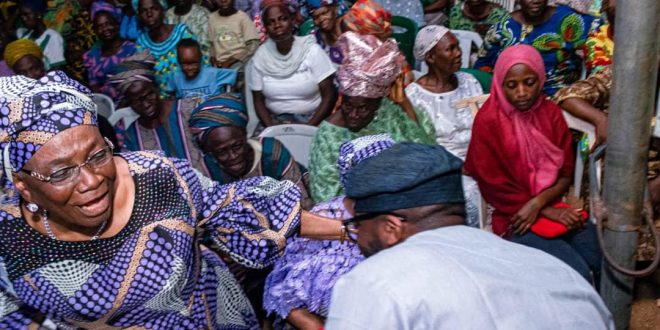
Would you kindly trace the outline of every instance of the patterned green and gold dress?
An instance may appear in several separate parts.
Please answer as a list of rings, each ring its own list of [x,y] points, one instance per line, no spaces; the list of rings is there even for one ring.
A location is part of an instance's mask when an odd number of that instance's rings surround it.
[[[544,87],[545,93],[551,96],[559,89],[569,85],[579,79],[582,66],[582,61],[576,52],[584,46],[595,18],[592,16],[579,14],[569,7],[561,5],[557,7],[549,20],[539,25],[534,26],[521,24],[512,18],[496,23],[487,33],[477,61],[474,67],[486,71],[492,71],[499,54],[508,47],[518,44],[526,44],[535,47],[542,55],[544,62],[546,74],[546,81]]]

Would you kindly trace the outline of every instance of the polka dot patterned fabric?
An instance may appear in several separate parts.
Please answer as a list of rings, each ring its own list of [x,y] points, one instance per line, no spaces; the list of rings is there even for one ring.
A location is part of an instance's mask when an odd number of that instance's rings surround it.
[[[203,185],[186,160],[166,158],[156,151],[120,154],[128,162],[135,185],[135,202],[131,219],[116,236],[91,241],[73,242],[53,240],[31,228],[22,217],[18,203],[6,204],[0,208],[0,279],[0,329],[23,328],[35,311],[42,313],[63,328],[79,327],[93,329],[110,327],[121,328],[134,326],[149,329],[252,329],[258,327],[254,312],[240,286],[218,255],[198,242],[201,236],[212,237],[221,248],[242,264],[257,268],[270,266],[283,250],[285,241],[295,233],[299,224],[300,191],[291,183],[260,177],[227,185]]]
[[[62,71],[54,71],[37,80],[18,75],[0,78],[0,146],[3,150],[9,144],[9,161],[15,171],[20,170],[39,148],[59,132],[69,128],[81,125],[96,125],[96,106],[92,100],[88,89],[76,81],[68,77]]]

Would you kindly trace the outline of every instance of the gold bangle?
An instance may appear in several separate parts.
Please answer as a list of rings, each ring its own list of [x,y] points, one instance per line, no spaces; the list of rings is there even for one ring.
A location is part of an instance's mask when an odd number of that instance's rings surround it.
[[[347,233],[348,234],[346,226],[343,224],[341,225],[340,242],[343,243],[347,240]]]

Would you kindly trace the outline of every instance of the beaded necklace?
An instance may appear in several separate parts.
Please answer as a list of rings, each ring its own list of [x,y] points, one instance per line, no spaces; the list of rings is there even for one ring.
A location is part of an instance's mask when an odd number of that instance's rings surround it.
[[[48,215],[46,210],[44,210],[43,213],[43,218],[44,226],[49,237],[54,240],[58,240],[57,238],[50,227],[48,220]],[[93,241],[99,238],[100,233],[102,232],[105,227],[108,221],[104,221],[93,236],[91,237],[90,241]]]

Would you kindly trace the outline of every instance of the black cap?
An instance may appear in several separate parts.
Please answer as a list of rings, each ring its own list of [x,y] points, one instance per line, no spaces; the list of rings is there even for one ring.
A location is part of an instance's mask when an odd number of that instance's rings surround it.
[[[361,213],[381,212],[437,204],[465,203],[462,185],[462,174],[461,169],[463,162],[440,145],[433,146],[415,143],[399,143],[378,155],[368,159],[353,168],[348,174],[346,188],[346,195],[355,201],[355,211]]]

